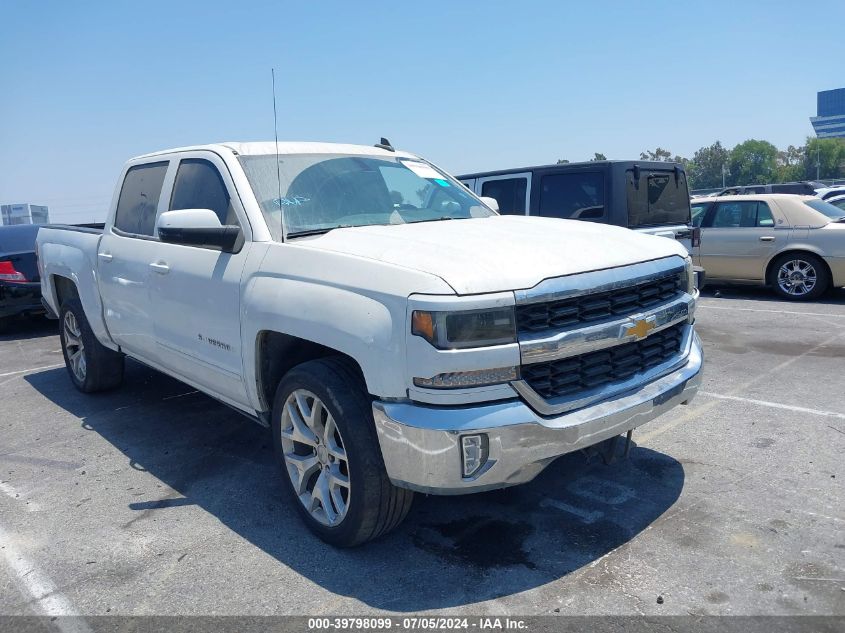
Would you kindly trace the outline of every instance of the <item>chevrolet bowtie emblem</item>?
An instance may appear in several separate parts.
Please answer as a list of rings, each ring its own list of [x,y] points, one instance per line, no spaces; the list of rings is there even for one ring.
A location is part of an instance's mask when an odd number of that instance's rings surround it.
[[[636,321],[625,330],[625,336],[635,336],[637,340],[644,338],[656,327],[654,322],[642,319]]]

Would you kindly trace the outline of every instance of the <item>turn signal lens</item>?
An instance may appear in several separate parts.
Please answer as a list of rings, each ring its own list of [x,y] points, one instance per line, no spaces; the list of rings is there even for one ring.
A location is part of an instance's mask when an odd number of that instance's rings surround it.
[[[412,333],[424,338],[429,342],[433,343],[435,339],[433,314],[431,312],[421,311],[414,311],[412,315]]]

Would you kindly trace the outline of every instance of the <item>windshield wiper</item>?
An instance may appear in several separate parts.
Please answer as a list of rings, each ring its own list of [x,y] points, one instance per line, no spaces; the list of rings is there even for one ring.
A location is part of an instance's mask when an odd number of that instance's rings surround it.
[[[327,233],[338,228],[347,228],[351,225],[336,225],[338,226],[310,229],[290,232],[285,235],[286,239],[291,238],[320,235]]]
[[[410,224],[413,223],[417,223],[430,222],[446,220],[453,220],[454,218],[447,216],[440,216],[442,217],[418,220],[414,220],[406,223]]]

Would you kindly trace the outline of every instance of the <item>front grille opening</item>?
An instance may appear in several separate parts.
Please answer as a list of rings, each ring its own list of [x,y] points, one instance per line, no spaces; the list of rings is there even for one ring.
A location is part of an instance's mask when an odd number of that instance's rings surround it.
[[[620,382],[665,362],[679,353],[685,324],[680,323],[653,334],[640,341],[627,343],[608,349],[553,361],[523,365],[521,369],[523,379],[541,396],[546,399],[570,396],[608,384]]]
[[[526,333],[565,328],[587,323],[593,323],[630,314],[658,305],[671,299],[683,292],[686,280],[686,273],[676,271],[658,279],[621,289],[542,303],[520,305],[516,307],[517,328],[519,332]]]

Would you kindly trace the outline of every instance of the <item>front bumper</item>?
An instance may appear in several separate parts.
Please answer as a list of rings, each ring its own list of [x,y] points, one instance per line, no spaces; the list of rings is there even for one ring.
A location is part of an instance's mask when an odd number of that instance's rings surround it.
[[[0,318],[18,315],[43,313],[44,309],[41,303],[41,285],[37,282],[0,282]]]
[[[687,404],[700,387],[703,352],[698,335],[692,335],[686,363],[667,374],[617,397],[581,409],[556,416],[542,417],[520,400],[462,407],[432,407],[413,404],[376,401],[373,405],[374,418],[388,476],[395,485],[431,494],[462,494],[505,487],[530,481],[557,457],[593,445],[642,425],[680,404]],[[461,435],[486,433],[489,443],[489,458],[478,473],[468,478],[462,477]]]

